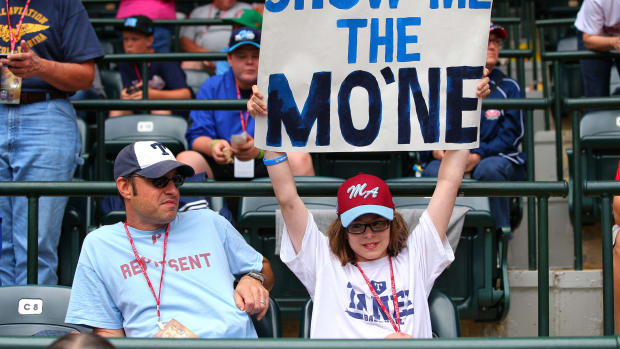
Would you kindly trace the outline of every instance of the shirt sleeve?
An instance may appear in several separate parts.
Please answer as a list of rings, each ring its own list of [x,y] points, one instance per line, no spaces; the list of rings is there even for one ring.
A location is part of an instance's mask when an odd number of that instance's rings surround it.
[[[593,35],[603,35],[603,28],[605,21],[605,15],[601,6],[595,1],[589,0],[585,0],[582,5],[578,13],[575,23],[576,28],[585,33]]]
[[[423,281],[427,298],[437,277],[451,264],[455,257],[447,239],[441,241],[438,233],[426,210],[425,210],[420,219],[418,224],[408,238],[408,243],[410,254],[410,260],[418,265],[412,266],[412,270],[418,270]]]
[[[240,275],[245,274],[251,271],[261,271],[262,269],[263,256],[251,247],[234,227],[224,218],[214,212],[217,221],[218,231],[225,232],[225,236],[222,237],[223,239],[231,274],[236,275]]]
[[[98,328],[109,329],[119,329],[123,328],[123,321],[122,314],[116,306],[107,290],[106,286],[94,269],[82,263],[78,263],[72,287],[70,300],[65,321],[69,323],[89,326]]]
[[[89,19],[85,9],[79,0],[70,2],[75,4],[74,10],[64,19],[61,27],[61,41],[63,56],[61,61],[66,62],[80,63],[92,59],[98,58],[103,56],[104,52]]]
[[[322,259],[323,253],[329,253],[329,245],[326,236],[319,231],[311,213],[308,211],[308,220],[305,233],[302,242],[302,246],[299,253],[295,253],[286,225],[284,226],[281,243],[280,258],[297,277],[307,289],[311,297],[314,297],[314,293],[316,284],[316,273],[317,267]]]
[[[190,113],[190,125],[186,133],[186,138],[190,149],[193,149],[193,143],[199,136],[206,136],[213,139],[217,138],[217,133],[215,125],[215,110],[192,110]],[[214,97],[210,91],[210,87],[205,82],[201,87],[197,96],[196,99],[213,99]]]
[[[185,37],[195,42],[197,34],[201,27],[202,26],[181,26],[180,32],[179,33],[180,37]],[[198,14],[201,10],[201,7],[198,7],[191,12],[189,17],[190,19],[195,18],[204,18]]]

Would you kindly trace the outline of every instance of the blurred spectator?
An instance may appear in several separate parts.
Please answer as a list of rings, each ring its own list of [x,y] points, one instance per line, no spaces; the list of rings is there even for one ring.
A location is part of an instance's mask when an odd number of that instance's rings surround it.
[[[613,214],[615,223],[612,230],[613,258],[613,268],[614,290],[614,313],[616,334],[620,333],[620,244],[616,244],[617,236],[620,229],[620,196],[614,196],[613,201]],[[615,180],[620,182],[620,162],[619,164]]]
[[[485,181],[513,181],[524,180],[526,176],[525,161],[525,154],[519,151],[519,146],[524,135],[524,119],[522,110],[504,110],[491,109],[483,110],[480,125],[480,143],[479,148],[471,149],[465,172],[470,172],[472,178]],[[507,33],[503,27],[491,23],[488,43],[486,67],[489,71],[490,85],[491,92],[488,98],[508,99],[513,98],[524,98],[517,82],[507,76],[498,69],[494,69],[499,63],[499,52]],[[498,227],[510,227],[510,199],[503,197],[490,197],[491,209]],[[421,175],[427,177],[437,177],[440,163],[446,151],[436,150],[434,152],[423,152],[423,161],[427,163]]]
[[[231,110],[194,110],[190,112],[191,125],[186,134],[189,146],[197,152],[184,152],[179,154],[178,160],[190,164],[197,173],[206,172],[210,178],[221,180],[239,178],[266,177],[267,172],[262,160],[263,151],[254,146],[254,119],[246,112]],[[225,75],[217,75],[208,79],[201,87],[197,99],[248,99],[252,93],[251,89],[257,80],[260,40],[260,34],[256,29],[245,27],[233,32],[230,37],[228,59],[231,68]],[[314,175],[311,158],[308,153],[289,153],[289,161],[295,175]]]
[[[125,18],[133,16],[143,15],[154,20],[165,19],[176,19],[175,0],[120,0],[120,3],[116,18]],[[152,48],[156,52],[170,52],[172,41],[172,34],[171,27],[163,26],[155,26],[153,34],[154,38]]]
[[[185,73],[177,62],[150,62],[148,68],[149,72],[148,81],[148,99],[191,99],[191,91],[186,82]],[[140,15],[126,18],[123,27],[123,45],[125,53],[139,54],[153,52],[151,47],[153,40],[153,22],[147,17]],[[142,86],[141,65],[136,63],[119,63],[119,70],[122,78],[123,88],[120,95],[120,99],[133,100],[142,100]],[[111,110],[108,116],[112,117],[131,114],[131,111],[123,110]],[[170,110],[152,110],[151,114],[172,114]]]
[[[224,21],[232,24],[233,31],[238,29],[242,27],[248,27],[256,29],[260,32],[262,28],[262,14],[258,11],[254,9],[243,9],[242,11],[238,12],[234,18],[226,19]],[[226,60],[216,61],[216,70],[215,74],[218,75],[226,73],[230,68],[230,66]],[[223,52],[228,52],[228,46],[220,51]]]
[[[80,0],[33,0],[7,3],[10,8],[0,14],[0,26],[6,29],[7,37],[0,46],[0,52],[13,54],[0,60],[3,67],[3,75],[14,81],[22,80],[20,85],[0,91],[0,97],[4,97],[0,106],[0,181],[70,181],[80,161],[81,140],[76,120],[76,114],[67,96],[74,91],[91,88],[94,75],[94,60],[105,54]],[[2,229],[2,254],[0,262],[0,277],[3,285],[26,284],[28,206],[26,197],[13,197],[1,196],[0,201],[0,214],[3,218]],[[67,197],[43,197],[39,199],[38,224],[38,283],[43,284],[56,284],[58,280],[56,272],[58,261],[57,252],[62,220]],[[7,97],[16,97],[17,104],[7,104]]]
[[[185,26],[181,28],[180,37],[180,44],[182,51],[189,52],[219,52],[226,47],[232,30],[231,25],[204,25],[202,26]],[[241,10],[251,8],[251,6],[245,3],[239,3],[235,0],[214,0],[211,4],[198,7],[191,12],[189,18],[199,18],[203,19],[220,18],[232,18],[237,17]],[[205,70],[212,74],[215,73],[216,66],[214,62],[208,61],[200,62],[183,62],[183,69],[196,69]]]
[[[69,333],[59,338],[50,344],[46,349],[114,349],[115,347],[105,338],[92,333]]]
[[[590,50],[604,52],[615,50],[620,52],[620,7],[617,0],[584,0],[584,1],[577,15],[575,26],[577,30],[578,50]],[[602,58],[598,59],[580,59],[582,77],[584,88],[584,93],[586,97],[605,97],[610,95],[610,78],[612,66],[615,65],[620,75],[620,59],[616,58]]]

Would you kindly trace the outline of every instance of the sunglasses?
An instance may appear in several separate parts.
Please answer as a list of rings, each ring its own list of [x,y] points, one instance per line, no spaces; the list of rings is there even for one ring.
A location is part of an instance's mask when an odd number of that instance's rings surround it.
[[[171,180],[176,188],[177,188],[181,187],[184,183],[184,179],[185,179],[182,175],[178,174],[176,174],[171,177],[164,176],[157,178],[153,179],[140,176],[148,181],[154,186],[159,189],[162,189],[166,187]]]
[[[349,234],[361,234],[365,232],[368,226],[372,232],[379,232],[383,231],[389,227],[391,222],[386,220],[375,221],[367,224],[359,223],[352,223],[346,228]]]

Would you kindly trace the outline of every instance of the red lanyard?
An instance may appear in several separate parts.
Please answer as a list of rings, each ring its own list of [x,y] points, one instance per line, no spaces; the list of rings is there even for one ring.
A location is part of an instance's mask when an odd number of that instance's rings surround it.
[[[249,115],[249,113],[247,110],[244,117],[244,115],[242,111],[240,111],[240,120],[242,128],[243,131],[247,133],[247,127]],[[236,91],[237,95],[237,99],[241,99],[241,95],[240,90],[236,82],[235,83]]]
[[[130,233],[127,227],[127,222],[125,222],[124,226],[136,260],[141,268],[142,268],[142,272],[151,291],[156,302],[157,307],[158,327],[163,328],[161,321],[160,309],[161,293],[162,286],[165,267],[166,261],[166,254],[167,240],[169,232],[170,224],[167,225],[165,232],[164,244],[163,253],[162,268],[160,280],[159,291],[158,295],[155,294],[154,288],[147,274],[147,270],[142,259],[140,257],[138,253]]]
[[[134,69],[137,77],[140,83],[141,82],[142,82],[141,74],[140,73],[138,68],[136,64],[134,64]]]
[[[8,28],[10,36],[10,52],[13,53],[16,45],[16,41],[22,26],[25,14],[27,13],[30,2],[30,0],[27,1],[24,7],[19,21],[16,28],[16,34],[12,29],[10,17],[9,0],[6,0],[6,6],[7,16]]]
[[[353,263],[358,269],[362,275],[370,290],[375,300],[379,305],[390,322],[396,332],[400,332],[400,314],[396,292],[394,276],[392,260],[391,256],[388,256],[390,265],[391,287],[392,285],[393,301],[394,307],[397,319],[397,321],[395,322],[389,311],[379,297],[375,289],[370,282],[364,273],[361,267],[357,263]]]

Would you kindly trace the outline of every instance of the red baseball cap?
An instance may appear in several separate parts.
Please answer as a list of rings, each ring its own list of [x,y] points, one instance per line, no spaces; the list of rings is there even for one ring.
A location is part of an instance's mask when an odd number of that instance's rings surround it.
[[[337,212],[340,217],[343,227],[347,227],[354,220],[361,215],[370,213],[379,215],[391,221],[394,216],[394,204],[388,185],[381,179],[372,175],[361,173],[347,180],[339,187],[337,197]]]
[[[506,39],[507,35],[507,32],[505,28],[500,25],[492,23],[491,21],[490,26],[489,34],[494,32],[498,35],[499,35],[502,40]]]

